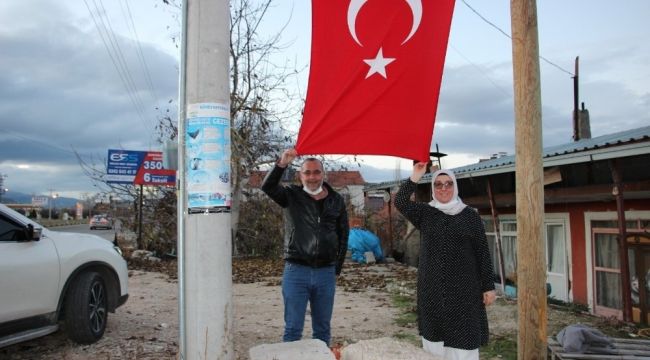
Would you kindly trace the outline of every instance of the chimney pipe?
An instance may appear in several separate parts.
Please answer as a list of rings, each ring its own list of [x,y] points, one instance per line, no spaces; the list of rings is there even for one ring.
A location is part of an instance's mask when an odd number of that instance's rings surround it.
[[[579,87],[578,83],[579,73],[579,57],[576,57],[575,62],[575,74],[573,78],[574,80],[574,99],[573,122],[573,141],[580,141],[579,126],[579,110],[578,106],[579,100]]]
[[[582,103],[582,109],[580,110],[578,120],[579,124],[578,129],[578,135],[580,139],[591,139],[590,124],[590,120],[589,111],[585,109],[584,101]]]

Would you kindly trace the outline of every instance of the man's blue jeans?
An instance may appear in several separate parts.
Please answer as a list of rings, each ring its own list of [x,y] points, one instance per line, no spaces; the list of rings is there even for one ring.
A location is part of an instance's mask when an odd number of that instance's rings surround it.
[[[282,291],[284,302],[284,310],[285,330],[283,338],[283,342],[296,341],[302,339],[307,302],[310,303],[312,322],[313,338],[322,340],[329,346],[331,335],[330,323],[332,315],[334,302],[336,279],[335,266],[316,268],[300,265],[286,261],[284,269],[282,284]]]

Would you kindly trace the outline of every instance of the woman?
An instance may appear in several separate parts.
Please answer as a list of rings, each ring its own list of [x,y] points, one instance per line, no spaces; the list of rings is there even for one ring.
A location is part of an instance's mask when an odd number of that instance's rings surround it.
[[[450,360],[479,360],[478,348],[488,342],[488,326],[485,306],[492,304],[495,298],[493,269],[483,225],[478,213],[464,204],[458,196],[458,189],[453,171],[439,170],[432,175],[432,190],[433,200],[429,203],[419,203],[409,200],[416,189],[416,185],[426,171],[426,162],[415,163],[411,177],[403,182],[396,196],[395,206],[421,233],[418,273],[417,294],[418,326],[425,350]]]

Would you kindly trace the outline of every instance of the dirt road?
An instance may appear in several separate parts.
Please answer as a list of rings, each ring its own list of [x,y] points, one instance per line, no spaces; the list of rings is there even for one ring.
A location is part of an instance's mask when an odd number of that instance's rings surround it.
[[[129,279],[130,295],[129,301],[114,314],[110,314],[107,330],[103,338],[95,344],[83,346],[70,342],[61,331],[42,338],[0,349],[0,359],[21,360],[43,359],[47,360],[126,359],[143,360],[176,359],[178,352],[178,299],[175,266],[150,264],[144,268],[158,271],[131,270]],[[338,280],[332,327],[333,344],[344,344],[381,337],[396,337],[417,343],[417,331],[407,317],[406,326],[399,326],[397,320],[410,309],[398,306],[394,297],[399,294],[410,295],[414,289],[415,269],[398,264],[381,264],[368,267],[346,263],[343,274]],[[283,309],[279,278],[282,262],[268,263],[235,262],[233,266],[234,281],[233,292],[235,333],[234,344],[236,359],[247,359],[249,348],[262,343],[273,343],[281,341],[283,326]],[[499,300],[488,309],[491,338],[508,340],[512,345],[517,329],[516,302]],[[596,326],[606,324],[606,320],[549,308],[548,316],[548,333],[553,334],[566,325],[580,322]],[[509,359],[487,349],[481,349],[481,359]],[[311,325],[308,317],[305,326],[304,338],[311,338]]]
[[[0,359],[84,360],[89,359],[175,359],[178,351],[177,281],[162,273],[137,270],[131,270],[129,280],[130,297],[127,303],[114,314],[110,314],[106,333],[98,343],[84,346],[70,342],[61,331],[45,337],[0,349]],[[365,281],[348,271],[346,285],[338,287],[332,326],[333,343],[349,343],[364,339],[410,333],[415,335],[415,329],[396,325],[394,319],[401,310],[391,306],[390,295],[385,290],[373,288],[369,279],[369,287],[359,291]],[[261,282],[233,284],[235,336],[235,352],[238,359],[246,359],[250,347],[263,343],[272,343],[281,341],[283,326],[283,311],[279,277],[270,277]],[[311,324],[308,317],[305,327],[304,338],[311,338]],[[371,273],[378,270],[367,270]]]

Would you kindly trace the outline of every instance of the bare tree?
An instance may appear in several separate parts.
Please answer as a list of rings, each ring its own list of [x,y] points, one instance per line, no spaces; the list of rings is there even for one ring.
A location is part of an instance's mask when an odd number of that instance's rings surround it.
[[[263,33],[261,26],[275,0],[231,0],[230,49],[230,110],[232,148],[231,163],[232,203],[231,210],[234,245],[237,241],[243,189],[251,173],[262,165],[274,162],[281,150],[290,146],[295,142],[295,128],[291,127],[293,120],[299,117],[302,106],[294,86],[289,83],[300,72],[288,62],[274,64],[273,57],[281,53],[287,45],[281,43],[281,34],[284,27],[274,34]],[[151,248],[159,237],[172,237],[175,246],[176,217],[168,211],[175,208],[176,197],[170,194],[172,190],[162,187],[151,191],[143,206],[145,222],[143,239],[137,248]],[[110,194],[122,199],[130,199],[137,209],[138,189],[131,185],[106,183],[103,168],[104,161],[93,159],[86,161],[77,154],[78,160],[86,175],[90,178],[101,193]],[[178,124],[167,109],[165,114],[159,118],[156,128],[158,140],[161,144],[178,137]],[[180,0],[160,0],[180,13]],[[137,213],[122,220],[135,231]],[[246,220],[273,221],[276,217],[249,215]],[[265,207],[248,206],[245,211],[258,211]],[[239,237],[250,238],[249,226]],[[172,35],[172,41],[177,42],[180,36]],[[254,225],[259,229],[266,227],[263,223]],[[275,228],[270,223],[268,228]]]
[[[295,142],[295,131],[290,126],[293,119],[299,117],[303,102],[298,101],[297,91],[288,83],[300,72],[288,63],[278,64],[273,62],[272,57],[281,53],[286,46],[280,42],[283,28],[275,34],[262,34],[261,26],[275,0],[232,0],[230,4],[231,10],[230,49],[230,106],[232,150],[231,161],[232,204],[231,209],[233,234],[236,242],[238,232],[243,189],[252,170],[256,170],[261,166],[275,161],[280,150],[288,147]],[[175,131],[168,131],[175,125],[173,121],[166,121],[162,127],[169,134]],[[161,0],[166,4],[180,9],[179,0]],[[171,38],[177,39],[178,35]]]
[[[269,61],[272,55],[281,52],[283,48],[280,42],[281,31],[264,38],[260,33],[260,27],[273,0],[266,0],[255,3],[249,0],[237,0],[231,2],[231,102],[231,118],[233,146],[232,159],[232,180],[233,188],[232,221],[235,234],[239,226],[239,213],[242,197],[242,189],[252,170],[258,169],[260,165],[274,162],[280,150],[295,142],[294,137],[295,133],[287,129],[289,120],[299,115],[300,107],[288,107],[284,104],[296,104],[296,92],[286,84],[299,72],[284,65],[279,66]]]

